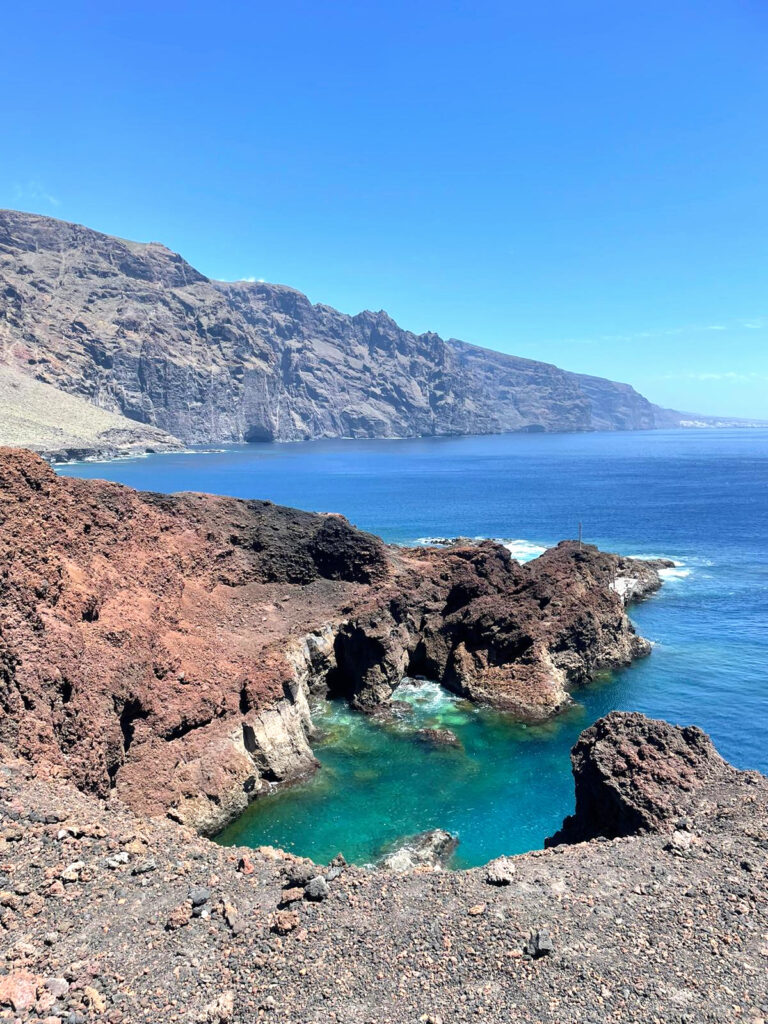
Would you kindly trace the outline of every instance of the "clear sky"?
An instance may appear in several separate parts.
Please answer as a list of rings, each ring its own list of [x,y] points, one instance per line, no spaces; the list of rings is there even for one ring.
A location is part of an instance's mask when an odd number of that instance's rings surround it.
[[[253,2],[28,0],[3,6],[0,69],[0,205],[45,213],[129,238],[162,241],[210,276],[226,279],[253,277],[289,284],[346,312],[385,308],[401,324],[629,382],[661,404],[707,413],[768,417],[768,6],[764,0],[300,0]]]

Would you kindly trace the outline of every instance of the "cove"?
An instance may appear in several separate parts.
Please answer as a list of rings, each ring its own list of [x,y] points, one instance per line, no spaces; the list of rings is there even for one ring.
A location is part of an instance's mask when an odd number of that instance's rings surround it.
[[[312,745],[321,767],[311,779],[260,798],[217,838],[223,845],[274,845],[325,863],[339,852],[358,865],[373,862],[405,836],[438,826],[459,836],[459,845],[450,866],[470,868],[502,853],[517,853],[542,845],[544,837],[561,824],[560,808],[568,803],[570,783],[567,771],[559,770],[561,747],[586,724],[584,709],[576,706],[553,722],[527,727],[500,713],[475,706],[448,693],[438,683],[408,679],[394,692],[395,707],[404,706],[408,713],[397,711],[390,721],[351,710],[343,700],[317,701],[312,708],[318,734]],[[419,728],[449,728],[459,740],[460,747],[436,746],[418,737]],[[553,778],[560,783],[553,792]]]
[[[451,727],[462,740],[463,752],[424,749],[402,719],[393,726],[355,714],[341,704],[321,705],[313,711],[320,733],[313,746],[322,766],[308,783],[261,798],[222,836],[224,842],[269,843],[326,861],[341,850],[351,860],[365,864],[396,838],[438,826],[459,834],[456,866],[481,863],[494,856],[540,847],[573,806],[569,751],[580,731],[610,709],[635,710],[679,724],[695,723],[709,732],[721,753],[738,767],[768,770],[768,671],[764,655],[764,632],[768,614],[768,433],[760,429],[572,435],[515,435],[494,437],[235,445],[220,450],[60,467],[65,474],[113,479],[141,489],[164,491],[194,490],[261,498],[318,511],[336,511],[391,542],[411,544],[428,537],[493,537],[506,541],[515,557],[526,558],[574,532],[581,519],[587,540],[619,553],[670,557],[678,562],[658,594],[629,611],[640,633],[655,643],[652,656],[573,695],[578,704],[543,727],[524,728],[498,715],[453,704],[416,710],[413,721],[450,713],[461,717]]]

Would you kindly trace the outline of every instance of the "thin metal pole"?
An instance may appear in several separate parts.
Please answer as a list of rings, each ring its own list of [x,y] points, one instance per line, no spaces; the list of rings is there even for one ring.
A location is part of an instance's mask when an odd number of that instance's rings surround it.
[[[578,526],[578,547],[580,551],[582,548],[582,523],[583,522],[579,521]]]

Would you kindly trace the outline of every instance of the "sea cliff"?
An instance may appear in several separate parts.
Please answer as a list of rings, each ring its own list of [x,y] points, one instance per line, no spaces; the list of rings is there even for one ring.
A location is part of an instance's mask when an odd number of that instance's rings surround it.
[[[294,288],[261,282],[219,282],[209,279],[165,246],[127,241],[58,220],[16,211],[0,211],[0,386],[6,372],[14,371],[140,425],[156,428],[148,447],[158,445],[161,431],[187,444],[229,441],[287,441],[320,438],[371,438],[543,431],[630,430],[679,425],[680,415],[656,407],[627,384],[570,373],[544,362],[507,355],[429,333],[417,334],[404,329],[383,311],[346,315],[325,304],[315,304]],[[44,434],[24,441],[46,451]],[[82,417],[77,415],[64,433],[75,434]],[[0,443],[19,443],[1,429]],[[60,440],[49,449],[54,457],[62,446]]]

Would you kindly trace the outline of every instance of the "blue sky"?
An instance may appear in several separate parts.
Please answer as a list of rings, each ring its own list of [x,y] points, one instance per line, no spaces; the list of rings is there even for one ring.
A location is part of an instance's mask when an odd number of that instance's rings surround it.
[[[0,205],[45,213],[134,239],[164,241],[209,276],[225,279],[252,277],[287,283],[347,312],[385,308],[400,324],[630,382],[660,403],[704,413],[768,417],[768,9],[762,0],[543,0],[519,2],[284,0],[279,4],[229,2],[28,3],[3,10]]]

